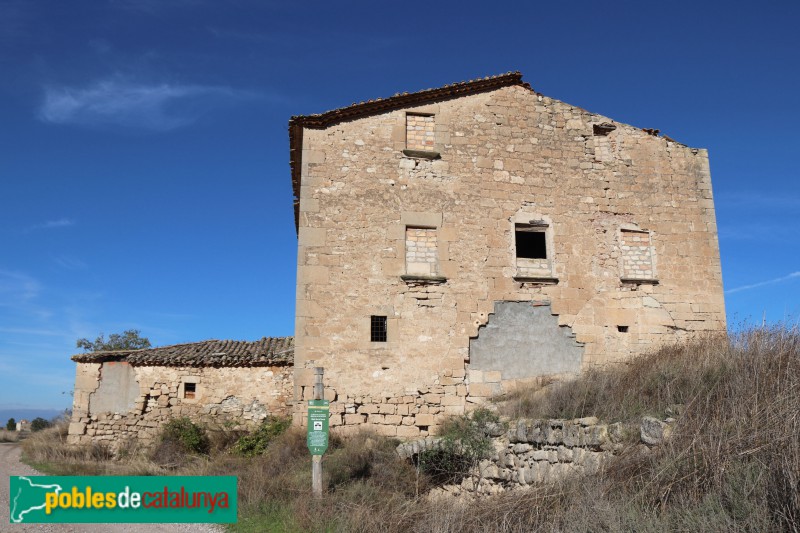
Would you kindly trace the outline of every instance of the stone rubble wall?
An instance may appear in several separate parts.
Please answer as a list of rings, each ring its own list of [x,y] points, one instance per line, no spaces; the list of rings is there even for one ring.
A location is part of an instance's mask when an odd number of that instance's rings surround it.
[[[127,440],[135,440],[146,445],[152,443],[159,433],[161,426],[173,418],[187,417],[208,428],[241,429],[253,427],[269,416],[288,416],[291,412],[293,386],[292,365],[268,367],[132,367],[140,391],[132,408],[96,412],[92,410],[92,398],[101,385],[100,379],[103,363],[78,363],[77,368],[72,420],[69,427],[68,442],[75,444],[106,443],[116,449]],[[196,384],[195,398],[184,398],[184,385],[187,381]]]
[[[479,494],[493,494],[525,487],[532,484],[552,482],[571,475],[593,475],[603,469],[622,446],[625,430],[622,424],[607,424],[599,422],[595,416],[573,420],[555,419],[541,420],[520,419],[511,423],[507,431],[493,439],[495,453],[491,458],[483,461],[479,464],[480,475],[476,473],[463,479],[461,485],[446,486],[434,492],[455,495],[466,492],[473,493],[477,483]],[[398,445],[397,453],[402,458],[410,459],[422,452],[436,447],[440,439],[435,436]]]

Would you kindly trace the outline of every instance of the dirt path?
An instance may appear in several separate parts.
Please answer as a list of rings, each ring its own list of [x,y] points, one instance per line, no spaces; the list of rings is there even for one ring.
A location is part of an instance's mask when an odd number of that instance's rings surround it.
[[[18,532],[79,533],[219,533],[225,530],[221,526],[206,524],[9,524],[9,476],[16,475],[43,475],[20,461],[21,447],[16,443],[0,443],[0,531],[12,533]]]

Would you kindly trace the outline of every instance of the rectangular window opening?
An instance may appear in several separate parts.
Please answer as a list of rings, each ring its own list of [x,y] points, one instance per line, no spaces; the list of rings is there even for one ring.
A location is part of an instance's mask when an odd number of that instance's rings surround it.
[[[196,383],[184,383],[184,393],[183,397],[186,399],[195,399],[196,395]]]
[[[387,316],[381,316],[371,315],[370,334],[371,342],[387,342]]]
[[[515,232],[516,258],[541,259],[547,259],[547,255],[546,236],[544,231],[533,231],[528,227],[517,226]]]
[[[629,326],[625,325],[618,325],[617,328],[619,333],[627,333],[629,329]]]

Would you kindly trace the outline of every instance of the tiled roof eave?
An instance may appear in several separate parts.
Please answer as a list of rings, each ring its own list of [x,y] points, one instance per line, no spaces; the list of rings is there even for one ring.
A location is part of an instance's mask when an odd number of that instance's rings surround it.
[[[124,362],[134,366],[203,367],[243,367],[292,365],[294,355],[294,337],[264,338],[256,341],[226,341],[214,340],[137,350],[130,350],[97,352],[73,355],[71,359],[78,363]]]

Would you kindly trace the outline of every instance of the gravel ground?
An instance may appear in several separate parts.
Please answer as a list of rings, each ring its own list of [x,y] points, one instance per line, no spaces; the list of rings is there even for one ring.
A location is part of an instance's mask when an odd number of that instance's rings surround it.
[[[221,526],[210,524],[9,524],[9,476],[15,475],[43,475],[20,461],[21,447],[16,443],[0,443],[0,531],[12,533],[17,532],[88,533],[221,533],[225,530]]]

